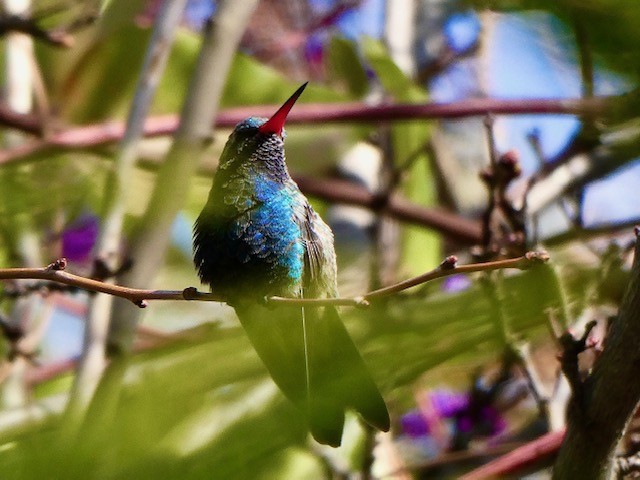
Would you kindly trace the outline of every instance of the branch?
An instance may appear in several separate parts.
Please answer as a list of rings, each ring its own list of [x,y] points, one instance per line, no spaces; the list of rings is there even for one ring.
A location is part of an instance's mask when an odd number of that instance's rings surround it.
[[[287,118],[287,125],[302,124],[317,124],[324,125],[337,122],[362,122],[366,123],[430,119],[447,119],[494,114],[543,114],[550,113],[576,115],[591,115],[603,112],[613,97],[595,97],[591,99],[535,99],[507,100],[484,98],[448,103],[406,104],[384,104],[371,106],[361,103],[345,103],[333,104],[325,103],[297,105]],[[277,106],[252,106],[229,109],[221,112],[217,119],[217,125],[232,127],[239,121],[249,116],[260,116],[269,117]]]
[[[120,286],[94,279],[75,275],[64,271],[67,264],[66,259],[62,258],[43,268],[18,268],[0,269],[0,280],[19,279],[34,279],[45,280],[80,288],[84,290],[103,293],[127,299],[143,309],[146,305],[146,300],[194,300],[223,301],[211,294],[205,294],[200,292],[184,295],[184,291],[169,291],[136,289]]]
[[[398,283],[394,285],[376,290],[365,295],[365,299],[377,298],[391,295],[423,283],[439,278],[456,274],[496,270],[511,268],[524,270],[536,264],[547,262],[550,258],[546,252],[530,252],[518,258],[457,266],[456,264],[457,260],[455,256],[448,257],[442,262],[438,268],[426,273]]]
[[[447,210],[433,207],[428,208],[414,204],[399,194],[392,194],[386,199],[369,191],[364,187],[347,180],[314,178],[303,176],[295,176],[294,179],[304,194],[322,199],[326,201],[360,206],[374,210],[379,210],[399,220],[433,228],[461,242],[470,243],[478,243],[481,238],[481,229],[477,221],[467,219]]]
[[[140,308],[147,307],[147,300],[185,300],[225,302],[224,298],[214,293],[199,292],[195,287],[189,287],[182,290],[165,290],[139,289],[115,285],[101,281],[72,274],[64,271],[67,264],[66,259],[62,258],[43,268],[16,268],[0,269],[0,280],[25,279],[45,280],[68,285],[90,291],[104,293],[131,301]],[[455,256],[447,257],[438,268],[390,286],[369,292],[361,296],[352,298],[330,298],[308,299],[289,298],[273,296],[265,299],[267,304],[317,306],[335,305],[340,306],[368,306],[370,301],[390,296],[418,285],[443,277],[458,274],[512,268],[524,270],[549,259],[545,252],[530,252],[519,258],[482,263],[457,266]]]
[[[417,121],[427,119],[458,118],[491,114],[543,114],[550,113],[574,115],[593,115],[603,112],[615,97],[596,97],[589,99],[527,99],[519,100],[475,99],[449,103],[429,103],[421,105],[407,104],[387,104],[372,106],[361,103],[321,103],[296,105],[287,118],[287,125],[302,124],[319,124],[353,122],[367,123],[393,121]],[[4,151],[0,156],[0,163],[7,163],[49,148],[87,148],[117,141],[121,138],[124,132],[123,122],[110,121],[105,123],[69,128],[53,135],[46,140],[32,143],[30,149],[21,151]],[[232,128],[240,121],[250,116],[260,116],[269,117],[280,105],[254,105],[223,110],[216,116],[215,127]],[[174,134],[179,125],[178,115],[164,115],[149,118],[144,126],[144,136],[150,137]],[[33,116],[22,116],[6,115],[0,107],[0,123],[12,127],[31,132],[38,131]]]
[[[39,135],[42,133],[43,127],[40,116],[32,113],[19,113],[12,109],[4,102],[0,102],[0,124],[28,133]]]
[[[131,180],[135,166],[139,142],[143,135],[143,126],[168,58],[175,33],[187,1],[164,1],[156,17],[152,34],[148,44],[124,130],[115,156],[114,167],[108,176],[102,201],[103,219],[96,245],[96,257],[110,272],[114,272],[122,265],[121,250],[122,234],[127,201],[131,192]],[[77,374],[74,381],[67,410],[66,433],[71,434],[79,425],[97,388],[106,364],[106,340],[112,319],[111,313],[113,297],[106,295],[96,295],[91,299],[84,334],[82,354]],[[115,283],[112,275],[105,279],[107,283]],[[58,262],[51,265],[64,268],[64,262]]]
[[[477,480],[492,479],[504,476],[514,476],[524,468],[532,465],[536,465],[555,456],[565,435],[565,431],[558,431],[545,434],[538,438],[468,473],[461,477],[461,480]]]
[[[588,346],[587,343],[590,333],[597,324],[597,321],[591,320],[585,327],[583,334],[580,338],[575,338],[571,332],[564,333],[558,340],[562,348],[562,351],[559,359],[562,371],[570,384],[573,392],[573,397],[574,407],[578,408],[582,408],[585,400],[583,388],[584,384],[581,377],[578,360],[578,355],[586,350]]]
[[[608,333],[605,348],[594,366],[592,374],[581,384],[582,398],[576,399],[582,402],[582,412],[578,415],[571,415],[573,409],[569,409],[567,435],[558,456],[553,473],[553,479],[577,478],[608,479],[613,468],[615,450],[630,417],[634,412],[640,399],[640,385],[637,368],[640,363],[640,274],[640,227],[635,228],[636,238],[635,257],[631,272],[631,277],[617,317],[612,323]]]
[[[35,20],[21,15],[9,14],[0,14],[0,36],[10,32],[19,32],[54,46],[67,48],[73,46],[74,40],[70,34],[63,30],[46,30],[38,26]]]

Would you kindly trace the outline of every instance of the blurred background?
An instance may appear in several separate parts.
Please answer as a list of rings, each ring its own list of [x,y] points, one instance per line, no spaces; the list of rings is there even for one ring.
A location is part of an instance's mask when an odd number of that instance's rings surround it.
[[[205,203],[221,150],[234,124],[249,115],[269,116],[303,81],[311,82],[289,117],[286,145],[290,173],[335,233],[341,296],[352,297],[433,269],[452,253],[464,264],[518,257],[532,250],[548,250],[552,261],[531,269],[456,275],[410,289],[364,308],[342,308],[342,316],[387,402],[392,418],[392,431],[384,434],[367,429],[355,416],[348,418],[342,448],[333,449],[313,443],[299,414],[278,391],[252,349],[230,307],[214,302],[152,301],[142,310],[129,301],[41,280],[8,280],[0,284],[0,313],[3,353],[0,369],[0,469],[7,478],[455,478],[548,432],[562,431],[569,388],[559,372],[557,337],[569,328],[581,333],[589,320],[599,320],[580,365],[588,372],[627,285],[634,225],[640,222],[639,74],[640,6],[633,2],[551,0],[246,0],[139,0],[133,1],[3,0],[0,16],[2,87],[0,105],[0,268],[43,267],[65,256],[69,273],[136,288],[177,290],[200,285],[191,260],[191,226]],[[538,457],[510,475],[546,479],[554,455]],[[393,116],[390,105],[424,106]]]

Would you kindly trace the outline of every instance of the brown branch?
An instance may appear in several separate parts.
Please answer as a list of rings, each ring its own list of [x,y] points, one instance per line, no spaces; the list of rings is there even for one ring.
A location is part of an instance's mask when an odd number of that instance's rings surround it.
[[[481,240],[481,227],[478,221],[466,218],[450,210],[437,207],[426,207],[413,203],[397,192],[390,195],[373,193],[364,186],[348,180],[336,178],[319,178],[294,174],[293,178],[305,195],[333,203],[352,205],[370,209],[390,216],[400,221],[421,226],[432,228],[452,239],[465,244],[478,244]],[[141,166],[151,169],[157,169],[160,159],[142,159]],[[205,165],[200,168],[198,174],[209,177],[215,173],[215,166]]]
[[[579,368],[578,355],[587,349],[587,343],[590,333],[597,324],[597,321],[591,320],[585,327],[583,334],[580,338],[575,338],[571,332],[564,333],[558,340],[562,350],[561,354],[559,358],[562,371],[570,384],[573,392],[573,406],[577,408],[583,408],[584,399],[583,384]]]
[[[18,15],[5,14],[0,14],[0,35],[4,35],[9,32],[20,32],[54,46],[67,48],[73,46],[73,37],[68,33],[63,30],[46,30],[38,26],[34,19]]]
[[[609,478],[614,465],[614,454],[629,419],[635,411],[640,399],[640,384],[637,380],[640,361],[640,273],[640,227],[636,227],[635,259],[631,271],[631,276],[624,298],[621,303],[618,316],[612,323],[608,333],[604,350],[597,361],[590,376],[582,382],[582,412],[569,408],[567,434],[556,461],[553,474],[553,479],[582,478],[602,479]]]
[[[60,259],[44,268],[16,268],[0,269],[0,280],[19,279],[33,279],[46,280],[76,287],[89,291],[105,293],[130,300],[139,307],[146,307],[146,300],[179,300],[222,301],[218,296],[199,292],[195,294],[191,292],[179,291],[150,290],[136,289],[106,283],[101,281],[72,274],[64,271],[66,267],[66,259]]]
[[[182,290],[163,290],[139,289],[120,286],[72,274],[64,271],[66,267],[66,259],[62,258],[43,268],[14,268],[0,269],[0,280],[27,279],[45,280],[72,286],[86,290],[104,293],[129,300],[141,308],[147,307],[146,300],[190,300],[224,302],[224,298],[212,293],[200,292],[194,287],[189,287]],[[547,261],[549,257],[545,252],[529,252],[524,256],[512,259],[458,266],[456,264],[457,259],[453,256],[446,258],[438,268],[426,273],[384,288],[369,292],[359,297],[344,298],[302,299],[273,296],[266,299],[269,304],[317,306],[324,305],[367,306],[371,300],[387,297],[421,284],[450,275],[509,268],[526,269],[538,263]]]
[[[442,262],[438,268],[426,273],[398,283],[394,285],[382,288],[369,293],[363,296],[367,300],[391,295],[407,289],[433,280],[439,278],[456,274],[496,270],[508,268],[522,269],[526,269],[536,264],[548,261],[549,257],[546,252],[528,252],[527,254],[517,258],[457,266],[456,263],[457,259],[453,256],[449,257]]]
[[[304,194],[331,202],[360,206],[374,210],[379,210],[399,220],[433,228],[461,242],[473,244],[479,242],[481,237],[481,228],[477,221],[467,219],[445,209],[430,207],[422,207],[411,202],[398,194],[391,194],[387,201],[363,187],[347,180],[314,178],[303,176],[294,176],[296,182]]]

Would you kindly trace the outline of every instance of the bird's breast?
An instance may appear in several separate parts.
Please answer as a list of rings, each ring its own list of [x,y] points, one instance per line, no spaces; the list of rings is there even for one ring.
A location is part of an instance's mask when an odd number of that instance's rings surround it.
[[[233,198],[235,211],[231,216],[228,211],[223,215],[213,213],[210,217],[199,220],[200,240],[199,250],[205,253],[200,256],[200,270],[203,281],[211,284],[213,290],[228,295],[236,293],[260,296],[271,295],[295,295],[303,277],[304,259],[304,245],[300,228],[295,219],[299,216],[298,210],[304,207],[299,198],[300,193],[286,185],[266,179],[257,179],[249,189],[250,195],[237,196],[237,190],[228,192],[223,198]]]

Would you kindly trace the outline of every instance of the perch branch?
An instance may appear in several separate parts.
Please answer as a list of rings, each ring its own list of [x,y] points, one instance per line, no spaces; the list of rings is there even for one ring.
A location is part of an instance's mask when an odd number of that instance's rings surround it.
[[[199,292],[195,287],[189,287],[182,290],[159,290],[130,288],[72,274],[65,271],[67,261],[62,258],[43,268],[16,268],[0,269],[0,280],[25,279],[36,279],[65,284],[85,290],[104,293],[129,300],[141,308],[147,307],[147,300],[190,300],[224,302],[224,298],[214,293]],[[308,299],[287,298],[274,296],[266,299],[267,304],[318,306],[330,305],[355,306],[367,306],[371,300],[387,297],[421,284],[440,278],[456,274],[495,270],[509,268],[526,269],[536,264],[547,261],[549,257],[545,252],[529,252],[525,255],[518,258],[457,266],[455,256],[448,257],[436,269],[387,287],[372,291],[358,297],[350,298]]]

